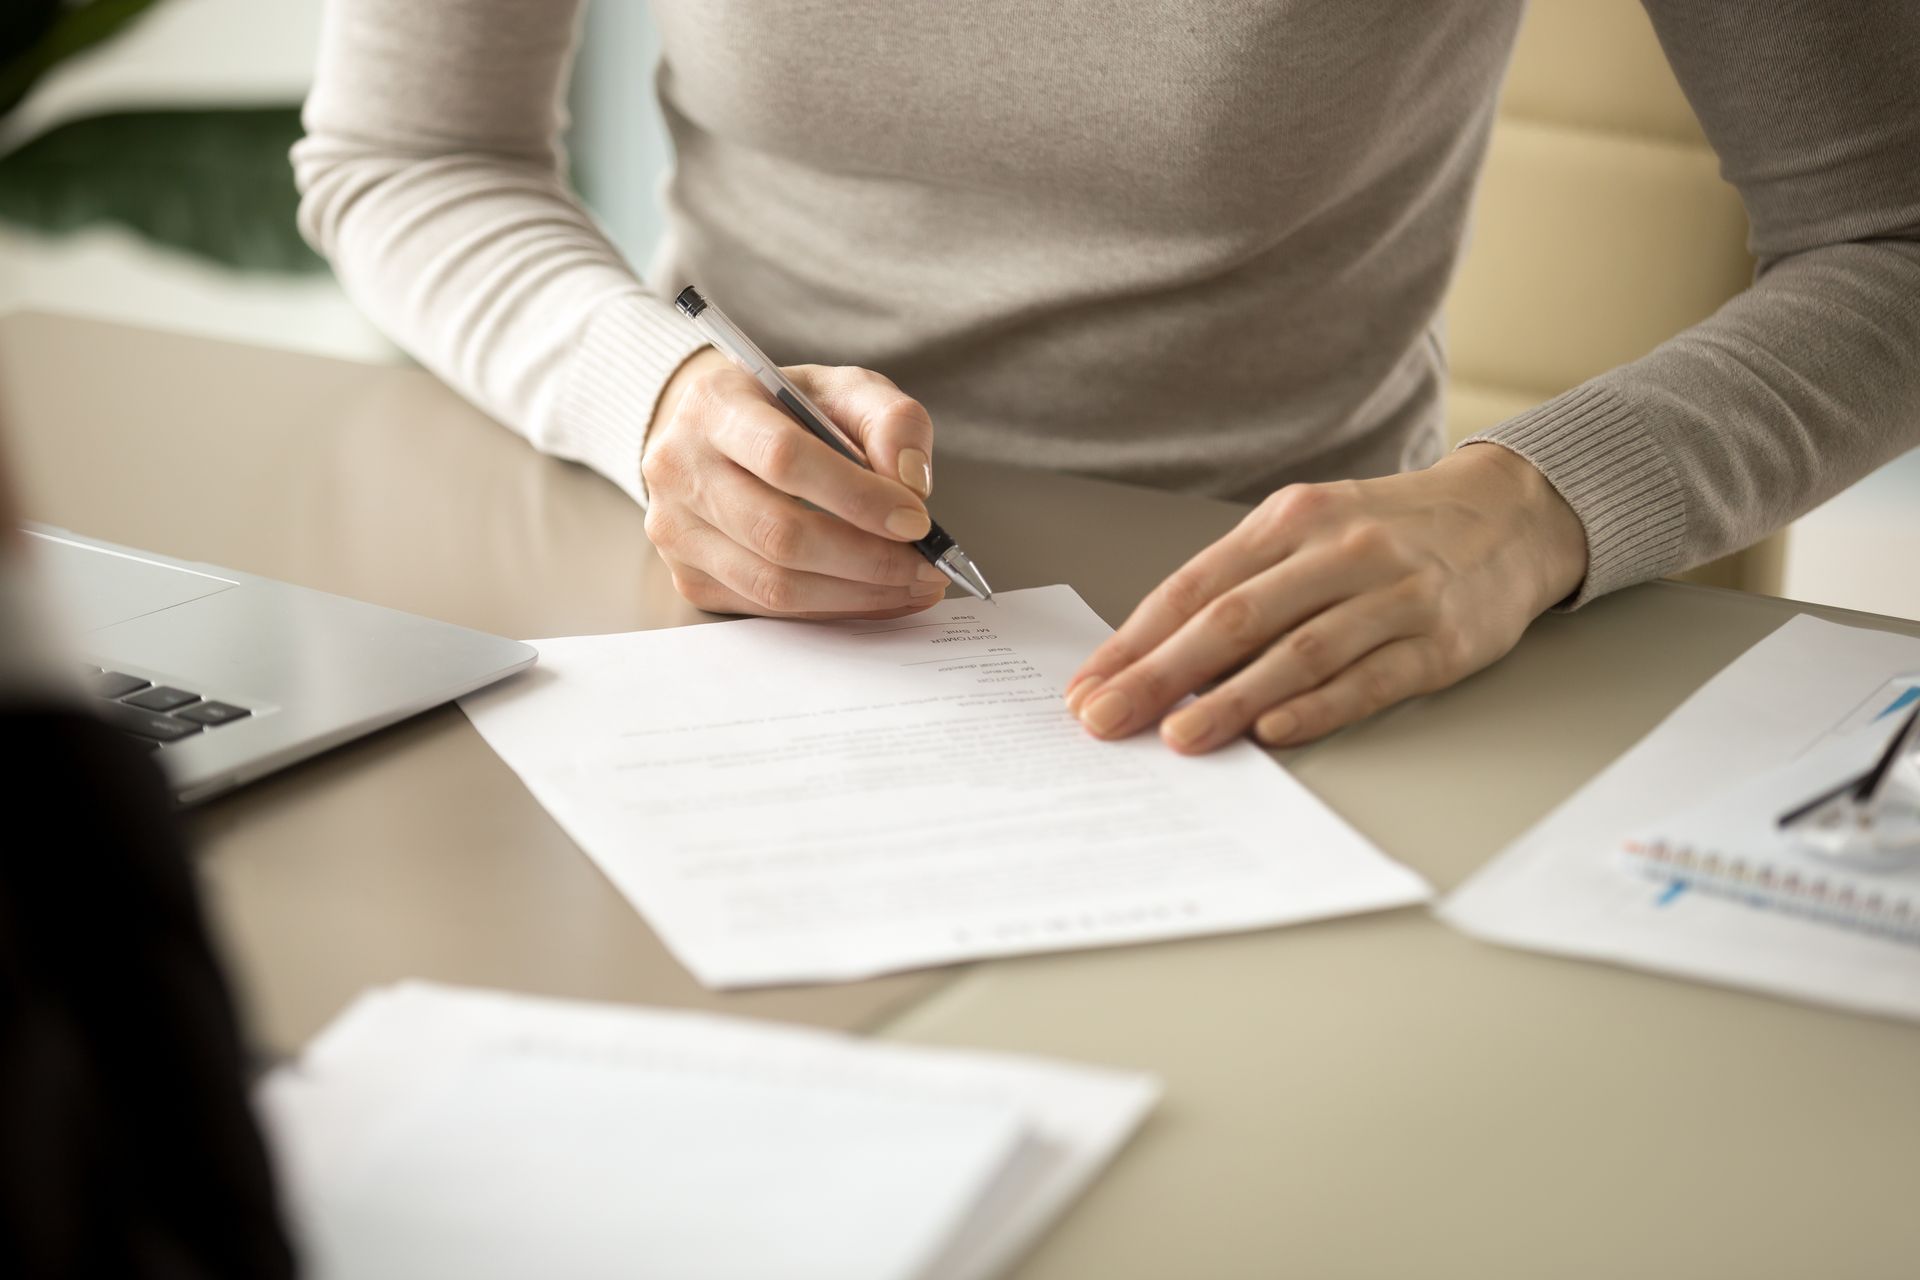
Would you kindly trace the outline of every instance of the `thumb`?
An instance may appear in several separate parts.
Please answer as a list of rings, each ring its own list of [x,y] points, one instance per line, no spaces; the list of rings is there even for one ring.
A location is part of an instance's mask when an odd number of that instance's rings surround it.
[[[923,499],[930,495],[933,427],[928,410],[882,375],[855,367],[800,366],[786,371],[861,446],[876,473],[897,480]]]

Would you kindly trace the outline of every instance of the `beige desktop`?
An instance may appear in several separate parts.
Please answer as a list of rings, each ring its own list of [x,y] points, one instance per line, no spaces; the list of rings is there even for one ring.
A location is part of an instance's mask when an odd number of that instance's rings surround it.
[[[1485,945],[1411,910],[1229,937],[992,962],[841,986],[715,994],[698,987],[453,708],[442,708],[193,811],[205,882],[258,1038],[279,1054],[295,1049],[364,986],[414,976],[539,993],[728,1010],[916,1041],[1030,1052],[1158,1072],[1168,1093],[1139,1136],[1016,1273],[1020,1277],[1883,1276],[1909,1274],[1920,1251],[1920,1027]],[[675,595],[629,499],[584,469],[540,456],[419,371],[342,363],[54,316],[0,319],[0,418],[29,518],[104,539],[276,578],[520,639],[704,622]],[[1388,853],[1450,889],[1633,742],[1712,673],[1797,611],[1919,635],[1920,624],[1664,582],[1539,621],[1511,656],[1463,684],[1285,758],[1306,784]],[[943,463],[939,508],[1004,589],[1066,581],[1114,622],[1163,574],[1241,515],[1234,505],[1008,469]]]

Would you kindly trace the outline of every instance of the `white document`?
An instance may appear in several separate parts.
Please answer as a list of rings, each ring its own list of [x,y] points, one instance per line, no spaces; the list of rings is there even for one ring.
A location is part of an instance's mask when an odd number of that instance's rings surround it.
[[[311,1271],[322,1280],[505,1280],[537,1275],[708,1280],[775,1275],[793,1280],[977,1280],[1005,1268],[1094,1177],[1151,1108],[1159,1088],[1150,1077],[1005,1056],[904,1047],[732,1018],[540,999],[411,983],[362,996],[300,1059],[264,1081],[259,1099]]]
[[[1799,617],[1786,623],[1703,686],[1649,735],[1448,898],[1438,910],[1443,920],[1471,934],[1505,944],[1596,958],[1881,1014],[1920,1019],[1920,948],[1699,892],[1672,893],[1622,864],[1618,851],[1622,837],[1694,807],[1706,796],[1793,760],[1815,743],[1879,714],[1874,705],[1898,674],[1920,669],[1920,639]],[[1780,796],[1782,812],[1804,797]]]
[[[1066,586],[1003,593],[998,606],[952,599],[921,615],[885,622],[816,623],[751,620],[628,634],[539,641],[536,672],[462,701],[478,730],[703,983],[718,987],[845,979],[990,955],[1082,947],[1260,927],[1424,901],[1428,886],[1365,842],[1265,754],[1243,741],[1199,759],[1177,756],[1149,733],[1118,744],[1092,740],[1059,700],[1067,678],[1110,630]]]

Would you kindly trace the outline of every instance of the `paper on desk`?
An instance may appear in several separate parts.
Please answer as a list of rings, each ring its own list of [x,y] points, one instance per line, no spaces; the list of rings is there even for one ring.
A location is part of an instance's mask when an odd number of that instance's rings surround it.
[[[1868,704],[1897,674],[1920,669],[1920,639],[1799,616],[1777,630],[1708,682],[1638,744],[1444,901],[1438,912],[1444,921],[1489,941],[1610,961],[1878,1013],[1920,1019],[1920,948],[1701,893],[1664,894],[1661,886],[1619,865],[1620,838],[1695,806],[1701,798],[1790,761],[1835,730],[1873,717]],[[1781,796],[1783,810],[1802,797]]]
[[[975,1280],[1003,1269],[1085,1187],[1152,1107],[1158,1086],[1146,1076],[998,1055],[913,1048],[723,1017],[557,1001],[411,983],[363,996],[294,1065],[272,1073],[259,1100],[315,1274],[323,1277],[487,1280],[528,1275],[722,1277],[753,1276]]]
[[[704,984],[723,987],[853,978],[982,956],[1091,946],[1261,927],[1421,901],[1430,892],[1420,879],[1371,847],[1262,752],[1242,742],[1200,759],[1176,756],[1149,733],[1118,744],[1091,740],[1059,701],[1064,682],[1110,629],[1066,586],[1003,593],[998,607],[960,599],[894,622],[812,623],[752,620],[631,634],[540,641],[535,675],[462,700],[479,731]]]

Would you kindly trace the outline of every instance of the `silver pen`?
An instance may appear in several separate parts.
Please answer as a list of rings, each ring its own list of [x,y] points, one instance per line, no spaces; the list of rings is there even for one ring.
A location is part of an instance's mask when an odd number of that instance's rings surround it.
[[[676,306],[722,354],[755,379],[811,434],[861,467],[873,470],[862,449],[729,319],[690,285],[676,296]],[[936,523],[932,523],[928,534],[912,544],[926,559],[969,594],[984,601],[993,601],[993,592],[983,575],[953,538]]]

